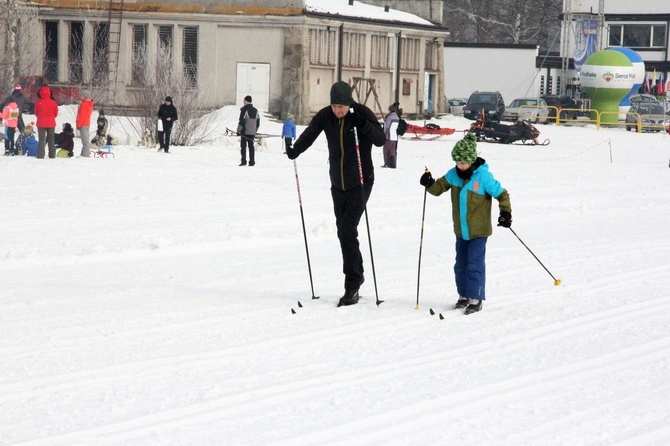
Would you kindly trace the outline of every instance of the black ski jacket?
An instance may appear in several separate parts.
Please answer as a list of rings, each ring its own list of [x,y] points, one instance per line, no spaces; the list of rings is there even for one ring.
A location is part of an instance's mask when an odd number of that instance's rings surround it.
[[[338,119],[333,112],[331,106],[323,107],[313,118],[309,125],[302,133],[294,145],[294,150],[301,153],[308,149],[323,130],[327,139],[329,155],[329,171],[332,186],[343,191],[355,188],[361,185],[353,121],[353,114],[363,115],[363,123],[357,127],[364,184],[370,187],[374,182],[374,172],[371,153],[373,144],[379,147],[383,146],[386,140],[383,130],[374,113],[365,105],[354,103],[350,106],[354,113],[348,113],[343,119]]]

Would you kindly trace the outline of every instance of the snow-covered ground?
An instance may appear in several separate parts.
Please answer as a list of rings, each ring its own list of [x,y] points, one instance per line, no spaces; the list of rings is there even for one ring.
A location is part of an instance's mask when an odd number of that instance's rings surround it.
[[[138,147],[117,146],[114,158],[68,159],[0,158],[0,444],[7,445],[665,445],[670,444],[670,168],[670,138],[664,134],[633,134],[620,129],[539,125],[546,147],[479,143],[479,150],[512,198],[514,230],[562,284],[558,285],[509,230],[497,227],[488,243],[488,297],[483,312],[467,316],[448,308],[456,299],[452,270],[454,249],[449,198],[427,196],[418,310],[417,271],[424,190],[417,182],[426,165],[437,176],[451,168],[450,150],[462,132],[431,142],[401,140],[397,170],[376,168],[376,184],[367,209],[381,306],[377,307],[364,218],[359,229],[367,269],[362,302],[354,307],[334,308],[342,292],[341,260],[330,199],[325,138],[297,159],[316,301],[310,287],[293,163],[283,155],[280,138],[269,138],[254,167],[239,167],[238,139],[221,137],[208,146],[174,147],[169,155]],[[234,127],[238,110],[229,106],[217,112],[220,128]],[[436,121],[440,126],[466,129],[470,122],[452,117]],[[260,131],[279,135],[282,125],[264,118]],[[58,122],[73,121],[74,108],[63,108]],[[112,133],[119,136],[121,121],[112,118]],[[381,148],[375,148],[376,166],[382,165]],[[430,307],[445,315],[443,320],[429,314]]]

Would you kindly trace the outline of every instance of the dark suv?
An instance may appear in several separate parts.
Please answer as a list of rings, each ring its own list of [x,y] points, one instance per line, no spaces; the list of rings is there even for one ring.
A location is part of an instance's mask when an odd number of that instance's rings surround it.
[[[471,120],[476,120],[483,110],[486,114],[488,118],[497,121],[501,119],[505,110],[505,103],[501,95],[498,91],[492,92],[482,92],[476,91],[471,94],[464,108],[464,117]]]
[[[556,107],[559,111],[564,108],[569,109],[578,109],[580,108],[576,102],[568,95],[544,95],[540,98],[544,99],[548,106],[552,107]],[[568,119],[577,119],[578,113],[577,111],[571,111],[569,112],[561,113],[559,118]],[[556,118],[557,110],[553,108],[549,108],[548,118]]]

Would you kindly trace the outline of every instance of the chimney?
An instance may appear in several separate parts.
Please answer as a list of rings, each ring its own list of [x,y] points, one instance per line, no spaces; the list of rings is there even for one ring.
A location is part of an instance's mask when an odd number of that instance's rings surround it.
[[[384,8],[385,13],[386,12],[389,12],[389,8],[390,9],[388,5],[387,4]]]
[[[349,0],[348,4],[350,5],[348,6],[353,6],[354,0]]]

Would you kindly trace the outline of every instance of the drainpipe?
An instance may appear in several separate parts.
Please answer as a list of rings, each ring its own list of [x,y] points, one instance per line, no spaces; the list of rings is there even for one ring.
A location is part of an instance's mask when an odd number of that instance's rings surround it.
[[[401,73],[400,75],[401,61],[401,36],[402,32],[400,30],[396,36],[397,40],[396,71],[395,88],[396,92],[395,97],[395,102],[399,104],[399,97],[400,79]]]
[[[337,73],[336,77],[338,82],[342,80],[342,73],[343,51],[343,43],[344,25],[343,23],[339,26],[338,47]],[[353,3],[353,0],[350,0],[350,4]]]

